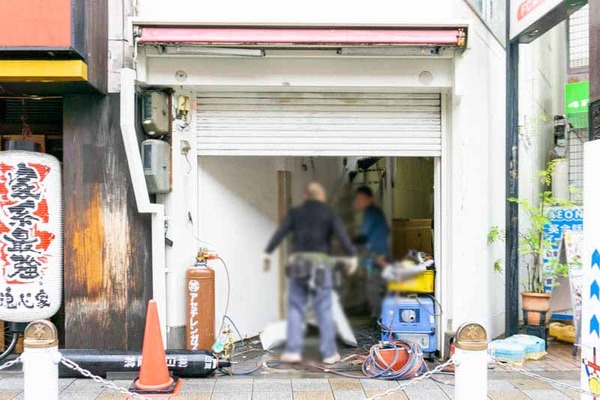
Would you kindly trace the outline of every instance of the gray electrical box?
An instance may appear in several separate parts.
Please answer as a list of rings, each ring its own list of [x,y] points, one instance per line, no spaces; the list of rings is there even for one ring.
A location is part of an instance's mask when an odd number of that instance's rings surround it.
[[[155,139],[148,139],[142,142],[142,160],[145,177],[149,192],[155,194],[168,193],[170,190],[170,161],[171,157],[170,146],[167,142]]]
[[[169,107],[169,97],[167,93],[161,91],[153,90],[151,91],[142,92],[142,126],[147,135],[152,138],[156,138],[170,134]]]

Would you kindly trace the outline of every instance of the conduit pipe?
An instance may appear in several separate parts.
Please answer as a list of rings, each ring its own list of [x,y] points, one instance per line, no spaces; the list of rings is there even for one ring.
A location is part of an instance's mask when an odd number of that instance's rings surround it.
[[[134,192],[138,212],[144,214],[151,214],[151,240],[152,262],[152,296],[157,303],[163,342],[166,347],[166,311],[167,307],[166,284],[165,222],[165,209],[164,204],[151,203],[143,169],[136,129],[135,94],[136,71],[124,67],[121,71],[120,114],[120,126],[130,175]]]

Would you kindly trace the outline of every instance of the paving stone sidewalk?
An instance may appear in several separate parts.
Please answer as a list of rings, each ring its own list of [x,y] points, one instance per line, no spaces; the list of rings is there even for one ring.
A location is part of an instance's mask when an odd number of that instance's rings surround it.
[[[201,379],[186,379],[179,399],[184,400],[345,400],[364,399],[394,387],[399,387],[397,382],[371,380],[360,380],[340,378],[305,378],[291,379],[272,377],[264,377],[258,376],[245,378],[235,377],[224,377]],[[495,377],[493,372],[489,381],[489,398],[493,400],[515,400],[526,399],[543,400],[580,399],[577,393],[553,388],[549,384],[535,380],[501,374]],[[403,392],[399,391],[384,398],[391,400],[420,400],[453,399],[453,376],[439,376],[434,380],[425,380],[408,388]],[[60,379],[60,399],[69,400],[103,400],[124,399],[123,395],[114,392],[93,381],[84,379]],[[22,399],[22,376],[15,373],[0,375],[0,400]],[[575,386],[580,385],[575,372],[561,374],[566,378],[559,381]],[[128,387],[131,382],[123,380],[112,381],[119,386]]]

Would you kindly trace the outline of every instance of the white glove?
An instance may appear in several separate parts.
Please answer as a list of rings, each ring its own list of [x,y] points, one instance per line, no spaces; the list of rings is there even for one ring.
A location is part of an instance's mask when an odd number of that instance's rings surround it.
[[[357,271],[358,267],[358,257],[354,256],[356,257],[351,257],[347,259],[345,263],[346,271],[347,275],[352,275]]]
[[[262,259],[263,267],[265,272],[269,271],[272,263],[272,257],[270,254],[264,253]]]

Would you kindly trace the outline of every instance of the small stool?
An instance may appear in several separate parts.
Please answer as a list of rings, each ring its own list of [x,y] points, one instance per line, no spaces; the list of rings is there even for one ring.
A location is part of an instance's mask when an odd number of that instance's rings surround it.
[[[547,349],[547,336],[546,317],[547,311],[531,310],[523,308],[523,313],[524,323],[523,330],[525,334],[530,335],[536,336],[544,340]],[[528,321],[528,313],[538,313],[540,316],[540,325],[530,325]]]

